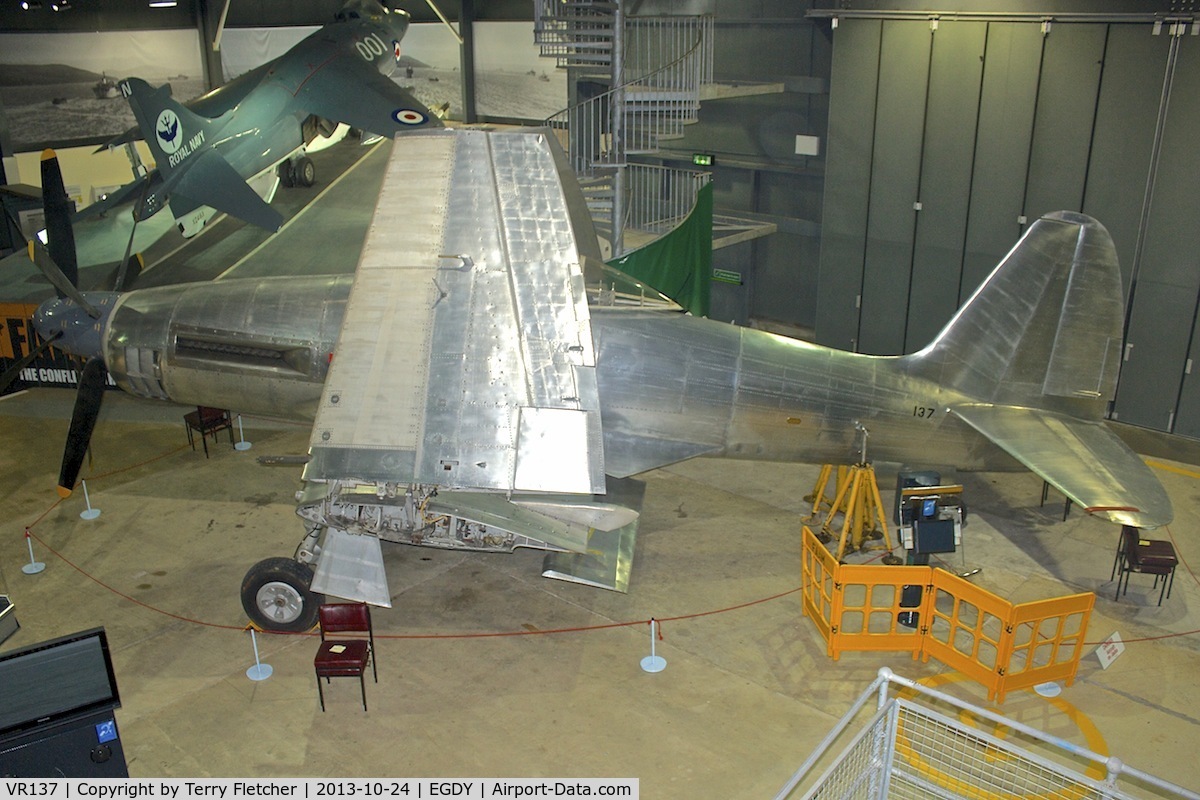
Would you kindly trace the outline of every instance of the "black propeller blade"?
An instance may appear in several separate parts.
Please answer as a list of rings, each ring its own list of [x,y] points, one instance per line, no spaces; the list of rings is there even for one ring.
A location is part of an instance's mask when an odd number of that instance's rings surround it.
[[[18,378],[20,372],[48,349],[62,334],[58,334],[43,342],[28,354],[8,368],[0,377],[0,395]]]
[[[107,371],[103,359],[93,358],[88,361],[81,375],[58,483],[58,494],[64,498],[69,497],[73,490],[80,472],[101,407],[107,375]]]
[[[41,167],[42,191],[48,249],[52,260],[73,288],[78,286],[78,269],[75,243],[70,217],[71,209],[57,158],[52,149],[43,151]]]
[[[34,239],[29,244],[31,259],[55,288],[60,298],[68,298],[95,319],[99,319],[102,314],[85,299],[65,273],[60,270],[48,248],[43,246],[38,240]]]
[[[35,239],[30,242],[31,258],[58,291],[60,298],[67,298],[95,319],[102,316],[78,291],[78,266],[69,205],[57,157],[52,150],[45,150],[41,162],[43,197],[47,242],[45,248]],[[98,357],[89,359],[81,373],[71,422],[60,472],[58,492],[63,499],[71,495],[80,472],[100,410],[108,372],[103,359]],[[28,357],[29,361],[50,344],[51,338]],[[13,365],[18,374],[23,364]]]

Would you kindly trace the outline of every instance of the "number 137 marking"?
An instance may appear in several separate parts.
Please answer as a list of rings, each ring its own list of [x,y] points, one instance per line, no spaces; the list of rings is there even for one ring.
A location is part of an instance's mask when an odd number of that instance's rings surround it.
[[[934,416],[935,408],[931,407],[917,406],[913,406],[913,416],[921,418],[930,418]]]

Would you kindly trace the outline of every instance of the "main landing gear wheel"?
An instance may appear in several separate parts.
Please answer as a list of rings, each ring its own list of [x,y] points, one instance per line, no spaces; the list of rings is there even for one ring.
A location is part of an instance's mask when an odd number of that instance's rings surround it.
[[[310,158],[306,157],[302,157],[296,161],[293,167],[294,181],[295,185],[306,187],[310,187],[314,185],[316,180],[315,171],[315,166]]]
[[[258,562],[247,573],[241,586],[241,598],[244,610],[253,623],[263,629],[287,632],[302,632],[310,629],[317,623],[318,609],[325,597],[309,590],[314,570],[309,566],[284,557],[275,557]]]

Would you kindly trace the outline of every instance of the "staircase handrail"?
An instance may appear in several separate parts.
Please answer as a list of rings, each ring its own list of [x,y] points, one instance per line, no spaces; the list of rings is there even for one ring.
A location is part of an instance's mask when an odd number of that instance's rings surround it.
[[[609,133],[601,133],[596,142],[588,142],[596,149],[576,147],[577,142],[569,141],[564,144],[576,173],[583,175],[591,174],[596,167],[616,167],[624,164],[626,152],[632,149],[652,149],[659,136],[680,133],[685,122],[694,121],[699,105],[699,91],[703,70],[690,66],[680,71],[684,78],[681,86],[667,86],[689,99],[681,101],[664,98],[663,102],[669,107],[665,114],[661,107],[655,111],[654,118],[662,123],[664,130],[652,131],[634,129],[639,138],[638,147],[630,148],[628,141],[613,143]],[[702,29],[697,32],[697,39],[684,54],[653,72],[622,84],[585,101],[566,108],[548,117],[544,122],[547,127],[572,131],[608,131],[610,126],[590,125],[592,121],[600,122],[610,108],[614,96],[619,92],[628,95],[632,89],[663,89],[655,83],[659,78],[691,61],[703,65],[699,58],[706,38]]]

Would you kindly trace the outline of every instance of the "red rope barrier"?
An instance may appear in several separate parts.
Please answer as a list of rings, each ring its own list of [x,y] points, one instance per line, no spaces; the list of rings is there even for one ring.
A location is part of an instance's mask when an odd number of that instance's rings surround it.
[[[376,638],[406,640],[473,639],[566,634],[630,627],[638,625],[658,623],[658,639],[663,640],[661,623],[697,619],[732,612],[773,601],[801,591],[800,586],[782,592],[731,606],[669,617],[644,619],[595,625],[539,630],[438,634],[379,634]],[[176,620],[211,628],[244,632],[245,626],[214,623],[183,616],[142,602],[93,576],[68,559],[31,531],[64,501],[60,497],[25,528],[25,537],[34,539],[57,558],[88,579],[112,593],[140,607]],[[93,476],[92,480],[99,480],[138,468],[183,451],[188,446],[184,445],[142,462]],[[1122,640],[1125,644],[1162,640],[1200,633],[1200,629],[1190,631]],[[314,632],[288,632],[265,630],[261,632],[276,635],[292,635],[315,636]],[[1197,577],[1175,546],[1177,555],[1195,581]],[[1104,642],[1085,642],[1083,646],[1098,646]],[[1175,545],[1175,537],[1167,525],[1166,530]]]

